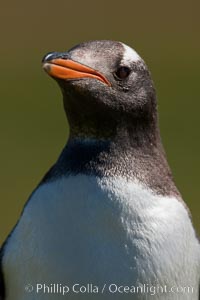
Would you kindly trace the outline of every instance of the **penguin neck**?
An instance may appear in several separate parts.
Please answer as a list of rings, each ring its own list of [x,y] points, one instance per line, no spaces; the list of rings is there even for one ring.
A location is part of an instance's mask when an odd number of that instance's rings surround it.
[[[83,174],[102,177],[106,176],[123,177],[133,180],[135,179],[145,183],[145,184],[156,192],[163,195],[172,195],[180,198],[180,195],[173,181],[170,169],[168,165],[164,151],[160,139],[159,131],[153,133],[150,131],[146,136],[145,133],[144,128],[137,128],[138,132],[132,135],[128,129],[120,128],[117,135],[113,138],[97,138],[89,136],[78,136],[70,135],[66,146],[58,161],[57,166],[62,167],[63,171],[69,174]]]
[[[82,133],[79,135],[70,134],[66,149],[64,152],[64,156],[68,157],[68,161],[76,162],[76,166],[80,165],[82,170],[93,173],[93,172],[111,174],[115,175],[119,171],[116,169],[120,166],[123,171],[128,174],[130,166],[134,164],[134,166],[138,165],[138,169],[145,168],[151,159],[158,159],[158,155],[163,158],[158,161],[164,160],[166,163],[163,149],[161,144],[159,132],[154,128],[149,129],[144,126],[140,127],[138,123],[136,127],[121,126],[116,129],[115,135],[111,136],[99,136],[85,135]]]
[[[80,107],[77,109],[77,105],[85,101],[75,100],[70,98],[70,105],[64,97],[64,105],[66,114],[70,127],[70,140],[74,140],[78,139],[83,141],[86,140],[101,140],[107,143],[122,144],[127,145],[127,151],[130,146],[133,148],[142,148],[148,145],[153,145],[156,147],[160,142],[160,137],[156,101],[154,98],[151,105],[147,105],[143,109],[129,110],[125,111],[112,109],[106,109],[105,104],[100,108],[100,104],[94,107],[90,103],[86,103],[90,109],[86,110]],[[78,104],[73,103],[78,101]]]
[[[100,129],[97,125],[95,130],[78,128],[78,126],[73,126],[69,128],[71,128],[68,142],[68,146],[75,148],[80,146],[86,149],[98,148],[100,152],[102,148],[103,152],[106,148],[110,155],[121,155],[121,153],[132,153],[139,151],[141,153],[145,152],[150,151],[155,148],[160,148],[161,144],[159,129],[158,130],[157,118],[148,122],[142,122],[130,120],[129,122],[123,122],[119,125],[112,126],[113,124],[106,123],[106,125],[102,124]]]

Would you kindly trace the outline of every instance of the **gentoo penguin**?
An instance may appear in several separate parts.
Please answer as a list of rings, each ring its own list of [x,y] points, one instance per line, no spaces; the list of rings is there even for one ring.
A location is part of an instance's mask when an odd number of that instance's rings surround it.
[[[1,299],[8,300],[79,299],[140,299],[195,300],[199,299],[200,266],[200,245],[192,224],[189,212],[174,183],[161,142],[158,124],[156,95],[150,74],[144,61],[132,48],[120,42],[103,40],[83,43],[64,53],[53,52],[46,55],[43,60],[43,69],[58,82],[63,94],[64,106],[70,127],[70,135],[66,146],[55,164],[44,177],[27,202],[18,222],[1,249],[0,291]]]

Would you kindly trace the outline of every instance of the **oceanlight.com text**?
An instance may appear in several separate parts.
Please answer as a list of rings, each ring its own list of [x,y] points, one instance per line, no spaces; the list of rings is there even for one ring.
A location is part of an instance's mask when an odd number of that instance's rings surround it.
[[[37,283],[34,285],[30,283],[25,286],[25,292],[29,293],[40,294],[58,294],[64,296],[68,296],[70,293],[75,294],[102,294],[106,293],[115,294],[148,294],[152,296],[160,294],[169,294],[167,293],[174,294],[172,293],[181,294],[193,294],[194,290],[193,286],[171,286],[163,285],[163,286],[156,284],[157,285],[142,284],[137,286],[131,285],[121,285],[114,283],[108,283],[110,284],[105,283],[101,285],[97,285],[92,283],[85,284],[75,283],[71,285],[67,284],[55,283],[48,284],[44,283]]]

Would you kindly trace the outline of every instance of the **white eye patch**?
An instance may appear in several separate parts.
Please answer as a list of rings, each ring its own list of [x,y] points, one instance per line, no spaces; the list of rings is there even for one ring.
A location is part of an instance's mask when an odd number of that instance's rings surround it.
[[[124,47],[124,51],[123,58],[121,62],[122,65],[128,65],[133,62],[143,61],[142,60],[140,56],[139,56],[135,50],[125,44],[122,43],[123,47]]]

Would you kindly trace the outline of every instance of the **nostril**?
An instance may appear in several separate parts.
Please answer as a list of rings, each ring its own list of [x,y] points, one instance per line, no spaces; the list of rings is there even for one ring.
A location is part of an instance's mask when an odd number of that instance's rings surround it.
[[[47,53],[44,57],[43,56],[42,63],[50,61],[54,59],[63,58],[63,59],[67,59],[69,57],[68,53],[52,52]]]

